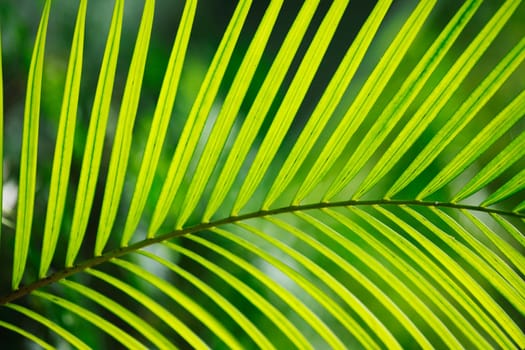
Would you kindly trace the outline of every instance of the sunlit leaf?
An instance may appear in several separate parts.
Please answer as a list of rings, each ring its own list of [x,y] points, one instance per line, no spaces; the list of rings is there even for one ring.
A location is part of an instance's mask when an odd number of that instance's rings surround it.
[[[44,58],[44,53],[51,0],[47,0],[45,4],[42,17],[35,42],[30,68],[27,87],[27,93],[25,102],[23,136],[20,164],[20,173],[16,230],[15,237],[12,288],[17,289],[22,279],[25,270],[32,228],[36,183],[38,140],[41,92]]]
[[[286,349],[525,348],[525,296],[525,202],[522,196],[525,184],[525,86],[522,78],[525,49],[520,0],[491,4],[475,0],[445,6],[434,0],[410,2],[383,0],[367,6],[345,0],[293,2],[274,0],[267,3],[243,0],[235,4],[144,0],[140,2],[117,0],[106,5],[80,0],[66,9],[47,1],[43,8],[30,62],[23,120],[17,109],[16,69],[12,69],[13,38],[0,42],[0,155],[8,182],[12,171],[20,177],[15,229],[2,230],[0,260],[5,261],[0,288],[0,323],[2,343],[16,342],[15,347],[74,348],[177,348]],[[57,44],[57,28],[65,28],[67,51]],[[64,78],[52,65],[70,56]],[[54,150],[52,165],[37,159],[48,149]],[[48,117],[52,110],[62,96],[61,115]],[[370,14],[359,23],[356,16],[365,7]],[[99,34],[106,40],[105,48],[96,49]],[[94,27],[108,20],[109,32]],[[202,37],[217,39],[218,44],[202,43]],[[113,8],[111,19],[98,11]],[[22,137],[10,131],[22,124]],[[76,15],[57,18],[71,9]],[[46,125],[53,118],[59,127]]]
[[[95,247],[95,255],[100,255],[106,244],[112,230],[117,212],[121,194],[122,194],[132,140],[132,132],[138,106],[144,71],[146,63],[147,51],[151,34],[155,4],[155,0],[146,0],[142,19],[135,48],[132,59],[120,110],[106,183]]]
[[[197,1],[187,1],[184,11],[179,30],[173,46],[168,66],[153,119],[150,131],[136,185],[133,198],[131,202],[128,216],[122,237],[122,245],[127,245],[137,226],[146,203],[148,193],[151,188],[154,176],[160,156],[161,149],[165,138],[178,87],[181,72],[196,10]]]
[[[99,172],[104,143],[104,136],[109,115],[111,98],[115,79],[115,73],[119,49],[124,6],[124,0],[116,0],[111,25],[108,37],[92,111],[84,153],[74,209],[73,218],[66,258],[66,266],[72,266],[82,243],[88,223],[95,192],[96,184]]]
[[[209,69],[188,117],[174,153],[162,190],[149,227],[148,236],[153,237],[165,219],[176,195],[195,149],[216,95],[236,43],[251,5],[251,0],[243,0],[238,4],[235,12],[225,33]]]
[[[80,4],[73,40],[67,75],[62,107],[57,135],[56,146],[53,163],[53,170],[50,183],[50,189],[42,249],[42,255],[39,273],[39,277],[45,277],[54,254],[61,226],[67,191],[74,141],[74,136],[80,88],[84,39],[85,21],[87,6],[87,0],[83,0]]]

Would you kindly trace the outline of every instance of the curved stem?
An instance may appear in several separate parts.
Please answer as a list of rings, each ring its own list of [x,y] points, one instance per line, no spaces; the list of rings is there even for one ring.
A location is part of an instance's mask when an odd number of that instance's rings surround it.
[[[151,238],[140,241],[128,246],[115,249],[87,260],[76,265],[56,272],[45,278],[36,281],[20,288],[0,298],[0,305],[6,304],[22,297],[37,289],[41,288],[69,276],[108,261],[113,258],[118,257],[150,245],[174,238],[219,226],[242,221],[252,218],[257,218],[284,213],[289,213],[300,211],[336,207],[360,206],[381,205],[406,205],[432,207],[444,207],[456,209],[464,209],[474,211],[497,214],[525,219],[525,213],[511,212],[484,207],[444,202],[434,202],[411,200],[390,200],[382,199],[378,200],[361,201],[351,200],[335,202],[326,202],[310,204],[290,206],[268,210],[262,210],[237,216],[232,216],[207,223],[203,223],[170,232]]]

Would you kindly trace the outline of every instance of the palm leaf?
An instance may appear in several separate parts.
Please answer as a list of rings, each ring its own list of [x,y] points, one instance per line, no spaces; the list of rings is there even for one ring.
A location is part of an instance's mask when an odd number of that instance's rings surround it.
[[[153,0],[145,0],[132,56],[128,63],[118,52],[127,43],[124,0],[115,1],[88,124],[83,120],[85,71],[91,2],[79,0],[49,178],[41,174],[47,163],[37,149],[44,139],[39,131],[41,102],[51,98],[46,92],[46,29],[59,11],[47,0],[44,6],[29,68],[21,146],[15,230],[4,225],[0,238],[4,285],[0,299],[0,335],[20,346],[25,338],[43,347],[101,348],[118,344],[130,348],[381,348],[521,348],[525,347],[524,214],[525,86],[522,79],[525,48],[520,1],[508,0],[496,9],[477,0],[468,0],[448,13],[446,23],[438,21],[438,1],[422,1],[413,8],[384,0],[376,4],[352,40],[348,34],[353,3],[336,0],[328,5],[313,0],[296,7],[281,0],[272,0],[266,7],[244,0],[235,7],[201,83],[189,94],[188,75],[194,79],[197,53],[193,33],[203,24],[197,1],[185,1],[156,100],[148,106],[148,73],[155,64],[150,55],[158,37],[155,28],[159,5]],[[3,106],[5,89],[2,85],[0,95],[2,145],[15,136],[2,137],[12,110]],[[1,159],[11,162],[14,152],[0,148]],[[130,65],[124,78],[116,64]],[[75,151],[78,136],[85,139],[80,152]],[[41,215],[37,203],[47,203],[45,217]],[[10,222],[10,213],[4,213],[1,222]]]

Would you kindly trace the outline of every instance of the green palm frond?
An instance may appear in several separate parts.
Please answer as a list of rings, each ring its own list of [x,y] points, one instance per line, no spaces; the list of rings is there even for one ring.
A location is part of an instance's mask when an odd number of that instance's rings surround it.
[[[525,161],[524,6],[519,0],[508,0],[497,6],[474,0],[451,6],[440,1],[424,0],[413,6],[401,1],[379,0],[356,32],[352,32],[354,4],[346,0],[291,2],[273,0],[267,5],[241,0],[232,11],[206,69],[200,74],[201,46],[196,45],[199,29],[208,26],[203,15],[204,3],[193,0],[170,6],[178,24],[163,64],[165,68],[152,93],[149,75],[159,62],[152,60],[159,39],[156,24],[162,1],[144,0],[134,45],[128,46],[127,2],[115,0],[96,83],[89,85],[92,54],[88,49],[93,2],[78,0],[68,61],[60,91],[61,107],[45,107],[57,92],[45,85],[54,48],[48,45],[61,1],[45,1],[29,65],[21,140],[10,134],[12,120],[21,119],[6,91],[6,39],[0,41],[0,158],[8,171],[0,171],[5,189],[11,168],[18,169],[16,212],[3,211],[1,236],[0,343],[24,347],[26,339],[44,348],[169,348],[286,349],[525,348]],[[52,159],[42,154],[48,129],[54,129]],[[21,143],[20,155],[3,144]]]

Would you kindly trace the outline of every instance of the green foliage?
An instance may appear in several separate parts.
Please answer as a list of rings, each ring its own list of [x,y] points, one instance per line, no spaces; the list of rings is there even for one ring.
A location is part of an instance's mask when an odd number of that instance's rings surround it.
[[[90,50],[91,31],[101,34],[105,28],[92,28],[99,2],[79,0],[67,61],[51,45],[60,0],[46,0],[34,41],[24,100],[8,93],[9,83],[0,83],[0,156],[3,164],[2,201],[13,200],[8,187],[17,184],[16,210],[3,209],[0,242],[0,343],[20,347],[30,341],[43,347],[104,348],[284,348],[453,348],[525,348],[525,199],[525,118],[525,28],[521,1],[509,0],[498,6],[470,0],[460,4],[424,0],[413,6],[405,1],[379,0],[355,30],[354,5],[347,0],[293,2],[273,0],[268,4],[242,0],[233,8],[223,7],[228,19],[206,65],[206,46],[197,40],[204,27],[212,38],[221,17],[196,0],[179,3],[145,0],[136,35],[127,26],[126,14],[134,8],[123,0],[114,0],[103,50]],[[169,15],[179,19],[176,33],[170,16],[171,49],[159,53],[159,29],[155,18]],[[0,42],[0,80],[9,79],[11,59],[5,39]],[[21,133],[10,133],[19,117],[15,105],[25,103]],[[56,77],[53,60],[63,61],[64,78]],[[21,144],[19,154],[7,145]],[[91,76],[97,63],[98,81]],[[54,102],[61,94],[62,106]]]

